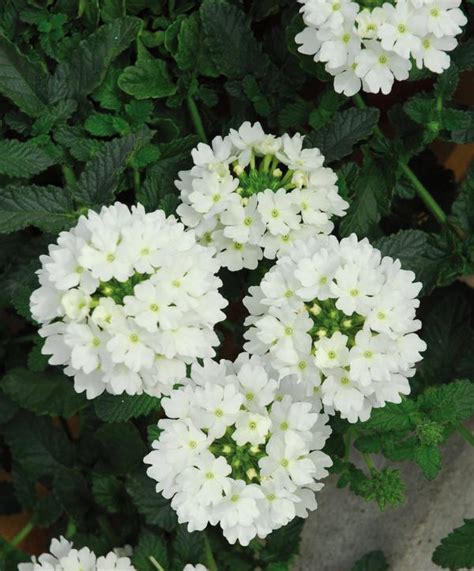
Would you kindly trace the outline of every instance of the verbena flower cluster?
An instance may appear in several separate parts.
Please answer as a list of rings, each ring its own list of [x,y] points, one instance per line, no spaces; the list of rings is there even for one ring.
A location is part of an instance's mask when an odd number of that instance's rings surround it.
[[[228,305],[218,291],[221,281],[215,274],[220,269],[213,250],[196,243],[194,233],[187,230],[172,217],[166,218],[162,210],[147,214],[141,205],[131,208],[117,203],[80,217],[75,228],[60,234],[56,244],[50,246],[48,255],[41,256],[42,267],[38,272],[41,287],[31,295],[31,309],[33,317],[44,326],[38,332],[45,340],[42,352],[50,356],[49,363],[53,365],[65,365],[65,373],[73,377],[76,391],[85,392],[88,398],[94,398],[103,392],[159,395],[170,390],[174,383],[186,376],[186,365],[198,358],[212,357],[218,341],[213,326],[225,317],[221,309]]]
[[[349,0],[299,0],[303,5],[301,10],[306,28],[295,37],[301,53],[313,55],[315,61],[324,63],[326,71],[334,77],[334,87],[337,92],[350,96],[362,90],[372,93],[389,93],[395,80],[408,79],[412,58],[419,69],[425,68],[440,74],[450,66],[450,58],[447,53],[457,46],[456,36],[462,32],[461,28],[468,21],[459,7],[462,0],[395,0],[391,2],[364,2],[356,3]]]
[[[400,395],[410,393],[408,378],[414,374],[414,364],[419,361],[426,346],[416,333],[421,325],[414,315],[419,302],[416,297],[421,288],[413,272],[402,270],[399,261],[384,256],[365,239],[358,241],[354,234],[340,241],[333,236],[322,236],[298,243],[267,272],[259,286],[251,287],[244,302],[250,313],[245,323],[250,327],[245,334],[247,341],[245,348],[249,353],[267,355],[272,367],[278,372],[280,379],[291,379],[302,384],[306,395],[322,402],[327,412],[337,411],[351,422],[368,419],[372,408],[382,406],[387,402],[400,402]]]
[[[265,133],[260,124],[246,122],[237,130],[231,130],[228,136],[214,138],[211,145],[201,143],[192,152],[194,167],[189,171],[181,171],[175,184],[181,193],[182,204],[176,209],[184,224],[195,229],[196,234],[203,244],[215,246],[218,260],[232,272],[244,268],[255,269],[262,257],[273,259],[298,239],[304,239],[316,233],[329,233],[333,230],[332,216],[343,216],[348,204],[338,193],[335,171],[323,166],[324,158],[317,148],[304,148],[304,137],[298,134],[279,137]]]
[[[73,547],[73,544],[61,536],[59,539],[52,539],[50,546],[50,553],[44,553],[37,558],[34,556],[31,563],[20,563],[18,567],[18,571],[136,571],[129,558],[121,554],[121,550],[116,550],[104,556],[97,557],[89,548],[85,547],[78,550]]]
[[[231,543],[238,541],[245,546],[256,536],[263,538],[273,530],[285,525],[296,516],[304,517],[317,506],[313,493],[323,487],[319,480],[327,475],[332,460],[321,451],[331,431],[326,424],[328,417],[314,412],[311,403],[300,401],[281,389],[276,379],[269,376],[261,358],[242,353],[235,362],[206,360],[202,366],[193,365],[190,383],[172,392],[168,398],[163,398],[162,404],[168,418],[159,421],[160,437],[153,444],[154,449],[145,459],[148,475],[158,482],[156,488],[166,498],[171,498],[180,523],[188,522],[188,531],[202,530],[209,524],[220,525],[227,540]]]

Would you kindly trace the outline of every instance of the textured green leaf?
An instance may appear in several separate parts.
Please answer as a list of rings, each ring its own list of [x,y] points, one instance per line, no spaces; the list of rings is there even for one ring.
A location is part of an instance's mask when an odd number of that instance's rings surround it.
[[[27,178],[35,175],[45,170],[55,162],[46,151],[31,143],[31,141],[23,142],[11,139],[12,140],[0,140],[0,174],[4,174],[10,177]]]
[[[69,418],[88,405],[88,401],[81,395],[76,392],[70,379],[64,376],[60,371],[52,369],[44,373],[35,373],[23,368],[15,368],[8,371],[0,382],[1,389],[15,402],[24,408],[39,415],[60,416],[64,418]]]
[[[172,82],[167,69],[165,61],[156,59],[146,59],[137,62],[136,66],[127,67],[119,77],[118,84],[123,91],[139,100],[151,98],[160,98],[167,97],[174,94],[177,88]]]
[[[460,189],[459,194],[452,206],[452,214],[461,225],[464,230],[469,231],[474,230],[474,165],[472,165]]]
[[[26,227],[30,225],[35,226],[47,232],[55,233],[73,224],[77,216],[72,211],[72,205],[66,191],[60,188],[52,186],[41,187],[33,185],[29,186],[11,187],[0,190],[0,233],[9,233]]]
[[[128,473],[141,465],[146,452],[146,448],[136,427],[131,423],[120,422],[107,424],[100,427],[96,434],[96,438],[102,444],[102,453],[100,467],[101,470],[117,474],[124,474]]]
[[[351,571],[388,571],[389,567],[384,555],[382,551],[373,551],[368,553],[356,562]]]
[[[185,525],[179,525],[176,531],[173,547],[176,554],[183,567],[188,563],[196,565],[197,563],[202,562],[205,552],[205,533],[196,531],[189,534]]]
[[[267,539],[265,547],[261,554],[261,560],[267,563],[278,562],[291,562],[298,553],[304,519],[299,518],[295,518],[287,525],[273,532]]]
[[[415,451],[414,459],[421,469],[425,477],[429,480],[433,480],[438,474],[441,469],[441,457],[439,449],[437,446],[420,445]]]
[[[164,569],[168,569],[168,553],[166,541],[159,533],[149,531],[145,529],[140,535],[138,542],[138,544],[134,550],[132,558],[132,562],[136,568],[142,571],[156,571],[156,565],[150,561],[150,557],[153,557],[160,565]]]
[[[131,497],[135,506],[140,514],[144,516],[146,522],[151,525],[155,525],[167,531],[172,531],[177,526],[177,516],[170,504],[170,500],[165,499],[162,495],[156,492],[154,481],[145,474],[139,474],[128,479],[126,486],[127,490]]]
[[[435,237],[420,230],[402,230],[395,234],[383,237],[375,241],[373,245],[381,250],[382,254],[400,260],[403,269],[413,271],[418,279],[423,285],[422,293],[427,294],[438,284],[440,274],[443,269],[447,258],[447,254],[440,246]]]
[[[307,139],[311,146],[319,148],[328,163],[341,159],[350,154],[355,144],[369,137],[372,133],[378,123],[379,115],[378,109],[372,108],[362,109],[350,108],[335,115],[334,119],[323,128],[312,132]]]
[[[80,177],[74,192],[75,199],[84,205],[103,204],[109,204],[113,202],[120,176],[126,166],[128,160],[134,150],[139,143],[141,137],[135,134],[131,134],[123,138],[115,139],[106,143],[93,159],[87,163],[85,168]]]
[[[35,64],[28,60],[27,57],[19,52],[15,45],[2,35],[0,35],[0,93],[8,98],[24,112],[33,117],[37,117],[46,111],[48,102],[47,91],[48,75],[39,64]]]
[[[442,567],[454,570],[474,567],[474,519],[465,519],[463,525],[457,528],[441,541],[435,550],[433,556],[433,562]]]
[[[117,478],[113,476],[107,475],[94,474],[92,481],[92,491],[96,502],[108,512],[111,513],[125,513],[130,507],[126,504],[131,500],[129,500],[122,482]]]
[[[474,414],[474,382],[467,380],[459,380],[437,387],[430,387],[417,399],[417,403],[422,411],[426,413],[431,419],[437,422],[448,422],[455,425],[468,419]]]
[[[412,429],[416,425],[413,421],[413,414],[416,414],[417,410],[415,403],[409,400],[405,400],[399,404],[387,403],[385,407],[373,410],[369,420],[361,424],[361,428],[365,430],[373,430],[382,432],[401,431]]]
[[[118,396],[107,394],[103,394],[94,401],[95,410],[97,415],[105,422],[120,422],[129,420],[129,419],[147,415],[160,407],[160,399],[143,394],[134,396],[122,395]]]
[[[87,95],[97,88],[104,79],[110,65],[135,39],[142,25],[141,20],[133,17],[122,17],[114,20],[100,28],[80,43],[78,48],[73,51],[70,58],[60,64],[55,73],[50,89],[52,100],[58,100],[65,97],[79,99]]]
[[[177,63],[180,68],[187,71],[193,71],[197,74],[212,77],[217,77],[219,73],[214,66],[203,38],[201,21],[199,13],[195,12],[185,19],[181,24],[178,35],[178,49],[174,56]]]
[[[93,508],[93,498],[86,477],[81,474],[76,470],[61,467],[55,474],[53,490],[55,497],[68,515],[77,525],[82,526],[86,525],[86,518],[88,514]]]
[[[470,38],[464,42],[459,44],[456,49],[452,54],[452,60],[457,66],[460,71],[470,70],[474,69],[474,38]]]
[[[228,3],[223,0],[204,0],[200,9],[201,20],[204,33],[204,40],[214,64],[219,73],[230,79],[239,79],[251,74],[261,75],[266,69],[269,62],[267,56],[263,53],[259,44],[255,38],[245,15],[239,8]]]

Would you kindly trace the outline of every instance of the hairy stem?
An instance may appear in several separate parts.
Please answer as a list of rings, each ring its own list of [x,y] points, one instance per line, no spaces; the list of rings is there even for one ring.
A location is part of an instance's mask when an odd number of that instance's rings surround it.
[[[458,424],[457,429],[461,436],[472,446],[474,446],[474,436],[464,425],[460,424]]]
[[[362,453],[362,456],[368,468],[370,473],[372,474],[375,472],[377,472],[377,469],[374,464],[372,459],[368,453]]]
[[[152,565],[159,571],[165,571],[164,569],[158,561],[151,555],[148,558]]]
[[[196,103],[191,95],[188,95],[187,100],[187,104],[189,112],[197,134],[203,142],[207,142],[207,136],[205,131],[200,113]]]
[[[33,523],[32,522],[28,522],[13,538],[10,542],[10,543],[13,547],[17,547],[30,533],[34,527]]]
[[[208,567],[209,571],[218,571],[218,569],[212,550],[212,548],[208,539],[205,535],[204,542],[205,546],[205,550],[206,566]]]

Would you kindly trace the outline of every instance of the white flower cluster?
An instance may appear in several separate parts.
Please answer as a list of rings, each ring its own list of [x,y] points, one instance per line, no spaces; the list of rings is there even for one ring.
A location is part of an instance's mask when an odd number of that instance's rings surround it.
[[[188,531],[202,530],[209,524],[220,525],[227,540],[247,545],[254,536],[265,537],[273,530],[285,525],[296,516],[306,517],[309,510],[317,508],[314,493],[323,486],[317,481],[326,476],[332,459],[321,451],[331,431],[327,424],[328,417],[314,411],[311,403],[298,401],[279,387],[277,381],[269,376],[260,358],[242,353],[235,362],[205,360],[203,366],[192,365],[192,381],[161,401],[168,418],[159,421],[160,437],[153,444],[154,450],[145,457],[148,475],[157,481],[156,491],[171,499],[180,523],[188,522]]]
[[[48,255],[41,256],[42,267],[38,272],[41,287],[31,295],[32,316],[43,325],[38,334],[46,338],[42,352],[50,357],[49,364],[64,365],[66,374],[73,376],[76,392],[86,391],[87,398],[94,398],[103,392],[137,394],[146,393],[157,396],[170,390],[175,382],[185,377],[187,364],[198,358],[212,357],[219,340],[212,327],[225,317],[221,309],[228,304],[218,291],[221,281],[215,276],[220,267],[212,250],[196,243],[194,233],[186,229],[172,217],[166,218],[162,210],[147,214],[141,205],[131,208],[118,203],[81,217],[74,228],[60,234],[56,244],[50,246]]]
[[[295,41],[300,44],[299,52],[314,56],[315,61],[324,63],[326,71],[335,77],[334,86],[336,92],[351,96],[363,89],[367,92],[389,94],[395,80],[407,80],[412,65],[410,59],[414,59],[419,70],[425,67],[436,73],[441,73],[450,66],[450,58],[447,53],[457,46],[456,36],[462,32],[461,28],[468,21],[459,7],[462,0],[395,0],[391,2],[364,1],[357,3],[350,0],[299,0],[303,5],[301,10],[306,28],[296,36]]]
[[[136,571],[129,558],[121,555],[121,550],[116,550],[104,556],[97,557],[89,548],[84,547],[79,550],[74,548],[72,543],[61,536],[59,539],[52,539],[50,546],[50,553],[44,553],[37,558],[32,556],[32,563],[20,563],[17,571],[129,571]]]
[[[250,313],[246,321],[247,326],[245,349],[251,354],[266,355],[281,379],[292,379],[299,382],[307,397],[323,403],[328,414],[337,411],[351,422],[368,419],[372,408],[381,407],[387,402],[401,402],[400,394],[409,394],[410,388],[407,378],[414,374],[414,364],[422,358],[420,354],[427,346],[415,332],[422,326],[415,318],[415,309],[420,305],[417,296],[421,288],[413,272],[402,270],[399,260],[384,256],[365,239],[358,241],[354,234],[338,242],[334,236],[322,236],[298,243],[267,272],[259,286],[252,287],[244,302]]]
[[[232,272],[244,268],[255,269],[262,257],[273,259],[298,239],[304,239],[316,233],[329,233],[333,229],[332,216],[343,216],[349,204],[340,197],[336,184],[337,177],[333,170],[323,167],[324,158],[317,148],[303,148],[303,135],[277,137],[265,133],[259,123],[244,122],[238,130],[231,130],[228,136],[214,138],[211,145],[201,143],[192,152],[194,167],[189,171],[181,171],[175,185],[181,192],[181,205],[176,209],[185,225],[193,228],[201,242],[215,247],[218,260]]]

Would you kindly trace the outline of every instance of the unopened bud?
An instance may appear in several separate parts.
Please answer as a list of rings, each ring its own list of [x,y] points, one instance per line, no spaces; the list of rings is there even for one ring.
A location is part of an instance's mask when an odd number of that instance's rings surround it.
[[[278,178],[282,177],[283,173],[280,168],[275,168],[272,173],[273,176],[277,178]]]
[[[314,303],[309,310],[309,311],[312,315],[317,316],[321,313],[322,309],[321,308],[318,304]]]
[[[255,469],[253,468],[251,468],[247,470],[246,474],[248,479],[251,480],[252,480],[258,477],[258,475]]]
[[[234,172],[238,177],[242,175],[244,171],[244,168],[240,165],[238,164],[233,167]]]
[[[327,335],[327,331],[325,329],[321,329],[317,331],[316,335],[320,338],[325,337]]]

